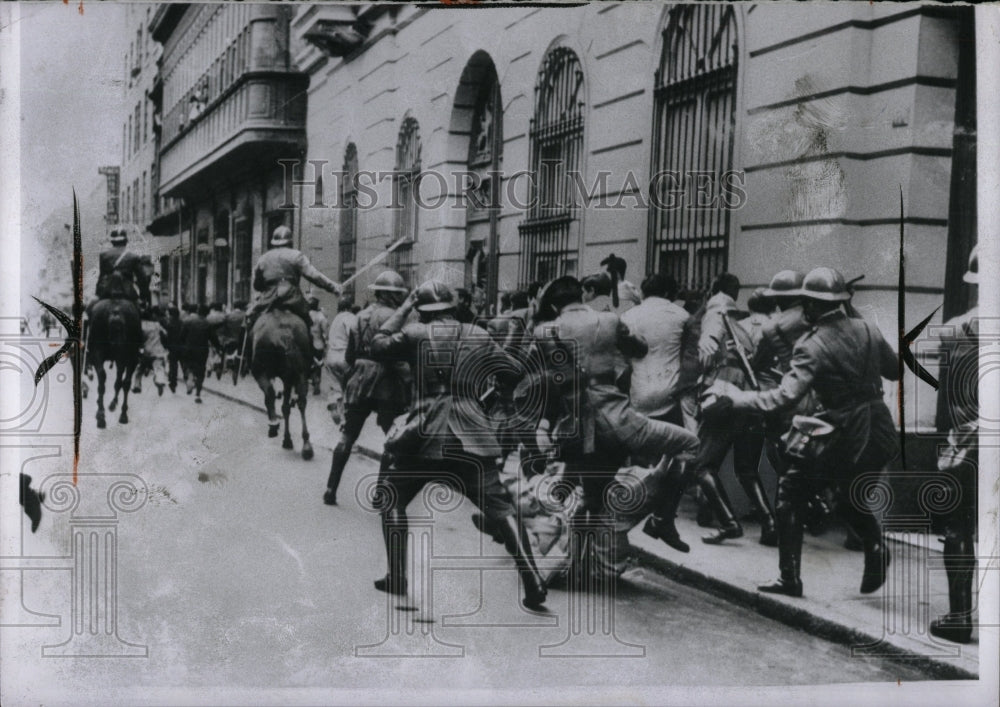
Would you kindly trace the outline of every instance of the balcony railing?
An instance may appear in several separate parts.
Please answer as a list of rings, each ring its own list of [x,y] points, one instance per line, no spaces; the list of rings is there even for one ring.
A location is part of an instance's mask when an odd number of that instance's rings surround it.
[[[249,72],[242,75],[221,95],[197,111],[193,111],[183,130],[174,130],[161,149],[161,193],[171,197],[190,182],[238,162],[254,161],[259,164],[272,159],[274,151],[287,150],[288,146],[304,144],[305,136],[306,76],[288,72]]]

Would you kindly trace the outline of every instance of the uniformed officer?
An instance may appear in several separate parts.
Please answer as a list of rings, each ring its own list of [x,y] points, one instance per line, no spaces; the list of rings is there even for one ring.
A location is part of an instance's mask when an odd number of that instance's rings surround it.
[[[763,293],[776,309],[772,317],[762,326],[759,340],[751,358],[751,363],[762,389],[767,390],[777,388],[783,376],[790,368],[793,348],[798,339],[810,330],[811,325],[805,317],[800,292],[805,275],[795,270],[782,270],[774,275]],[[765,415],[765,447],[769,462],[779,477],[789,467],[784,454],[784,444],[780,438],[788,431],[795,414],[811,415],[817,411],[818,405],[814,394],[810,391],[794,409]],[[806,526],[815,534],[820,534],[826,527],[831,511],[823,495],[823,489],[816,489],[809,502],[806,514]]]
[[[948,432],[948,444],[939,456],[939,469],[951,476],[952,489],[958,496],[958,503],[952,511],[934,518],[938,531],[944,533],[943,559],[948,582],[949,612],[942,618],[931,622],[929,632],[937,637],[963,644],[971,642],[973,603],[973,578],[976,562],[974,543],[977,518],[977,492],[979,407],[978,403],[979,329],[978,306],[973,306],[969,311],[945,322],[941,339],[942,366],[940,375],[938,429]],[[978,285],[978,246],[972,250],[968,270],[962,279],[971,285]]]
[[[253,281],[254,290],[260,293],[247,315],[248,325],[252,325],[261,312],[275,307],[293,312],[302,319],[308,330],[312,323],[307,302],[299,288],[302,277],[327,291],[340,295],[341,287],[314,267],[304,253],[292,247],[292,230],[283,224],[275,229],[270,240],[271,249],[262,255],[255,269]]]
[[[96,289],[98,299],[120,299],[139,300],[147,306],[150,298],[149,289],[149,279],[140,256],[128,249],[127,231],[123,227],[111,230],[110,237],[112,247],[100,253],[99,260],[99,276]]]
[[[407,360],[415,371],[413,404],[406,423],[391,434],[385,448],[394,456],[391,464],[383,470],[380,480],[385,502],[381,510],[389,570],[387,576],[374,582],[377,589],[394,594],[405,594],[407,582],[405,568],[407,533],[406,506],[428,482],[448,481],[479,507],[516,561],[524,589],[523,605],[536,610],[545,602],[546,589],[534,561],[527,533],[516,517],[509,495],[501,484],[496,459],[500,450],[493,428],[480,407],[476,385],[483,371],[497,371],[499,375],[518,375],[513,361],[499,348],[484,329],[455,320],[455,295],[444,283],[431,280],[418,287],[376,333],[371,342],[371,358],[385,362]],[[419,314],[420,322],[405,323],[413,307]]]
[[[699,453],[692,466],[699,487],[720,526],[715,532],[702,538],[706,544],[721,544],[726,540],[742,537],[743,529],[736,517],[724,486],[718,476],[720,468],[736,437],[751,434],[756,423],[752,415],[743,414],[731,419],[720,420],[702,419],[698,429],[698,436],[701,442]],[[702,374],[702,386],[707,387],[717,380],[727,381],[741,387],[748,385],[745,376],[731,347],[731,339],[723,317],[736,320],[745,315],[735,304],[741,284],[735,275],[724,273],[716,278],[702,317],[698,348]],[[745,350],[751,347],[750,338],[741,330],[735,330]]]
[[[408,291],[402,278],[396,271],[388,270],[381,273],[369,287],[375,296],[375,302],[358,314],[356,325],[349,335],[344,360],[350,369],[344,389],[344,418],[341,427],[341,437],[333,452],[330,472],[323,500],[328,505],[337,505],[336,496],[342,474],[354,445],[370,414],[376,413],[377,423],[384,433],[389,431],[394,419],[406,411],[410,367],[403,361],[380,362],[373,359],[371,349],[372,341],[376,333],[402,303]]]
[[[842,305],[851,299],[842,275],[834,269],[822,267],[808,273],[799,294],[803,297],[804,313],[813,328],[795,344],[789,368],[776,389],[760,391],[744,391],[717,381],[703,407],[703,416],[717,419],[731,415],[733,410],[756,410],[768,413],[791,410],[813,389],[824,409],[821,417],[835,429],[835,435],[825,449],[817,449],[815,462],[805,465],[794,463],[779,480],[777,509],[780,578],[775,582],[757,587],[760,591],[798,597],[803,591],[800,573],[804,509],[814,483],[824,477],[841,481],[845,490],[862,473],[882,470],[899,452],[897,432],[883,398],[881,379],[898,379],[897,356],[876,327],[862,319],[848,317]],[[884,584],[889,557],[879,520],[869,509],[845,502],[850,522],[864,542],[865,564],[860,591],[867,594],[875,591]]]
[[[698,438],[680,426],[643,416],[632,407],[628,396],[618,386],[627,369],[627,360],[646,356],[648,345],[632,333],[613,312],[597,312],[582,302],[582,286],[574,277],[564,276],[550,283],[539,303],[539,311],[557,313],[553,320],[537,325],[533,335],[551,386],[544,398],[549,405],[540,426],[558,446],[558,452],[567,465],[567,473],[579,476],[583,493],[578,517],[588,514],[598,517],[608,516],[605,501],[619,470],[631,454],[643,459],[661,460],[657,472],[667,477],[663,482],[664,493],[652,510],[662,513],[656,520],[654,535],[682,553],[690,549],[680,538],[675,528],[673,495],[682,493],[683,464],[695,456],[698,448]]]

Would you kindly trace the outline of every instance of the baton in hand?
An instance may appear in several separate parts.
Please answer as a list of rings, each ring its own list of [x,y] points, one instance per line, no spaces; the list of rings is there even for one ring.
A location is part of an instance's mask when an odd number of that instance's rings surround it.
[[[747,378],[753,390],[760,390],[760,386],[752,367],[746,351],[736,334],[734,326],[727,313],[722,311],[722,318],[737,355],[740,365]]]

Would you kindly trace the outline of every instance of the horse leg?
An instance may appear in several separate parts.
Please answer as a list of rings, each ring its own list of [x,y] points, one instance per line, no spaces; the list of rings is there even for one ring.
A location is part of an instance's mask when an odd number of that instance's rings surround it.
[[[127,413],[128,407],[128,398],[132,376],[134,375],[135,365],[128,365],[123,367],[122,376],[123,376],[122,387],[123,395],[121,413],[119,419],[119,424],[127,424],[129,421]]]
[[[306,420],[306,415],[307,395],[309,383],[304,377],[298,386],[298,407],[301,419],[303,445],[301,454],[304,460],[311,460],[315,454],[311,442]]]
[[[104,400],[106,380],[106,372],[102,362],[94,366],[97,378],[98,387],[97,404],[97,412],[96,416],[98,429],[102,429],[106,428],[106,424],[104,406]]]
[[[265,406],[268,417],[268,437],[272,438],[277,436],[280,423],[275,410],[275,401],[276,397],[273,385],[270,379],[264,374],[254,376],[256,381],[264,394],[265,400]]]
[[[284,422],[284,436],[282,446],[285,449],[293,449],[293,444],[290,433],[289,419],[292,406],[289,388],[288,381],[283,381],[283,387],[285,394],[282,400],[282,411]]]

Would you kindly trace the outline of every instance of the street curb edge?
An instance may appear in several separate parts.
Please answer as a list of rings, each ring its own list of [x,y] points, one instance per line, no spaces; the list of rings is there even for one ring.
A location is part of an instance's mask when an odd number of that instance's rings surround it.
[[[880,657],[899,662],[904,662],[928,673],[938,679],[955,680],[979,680],[979,675],[961,667],[937,658],[918,654],[871,634],[829,619],[822,618],[802,608],[791,606],[782,601],[764,595],[756,591],[746,589],[664,558],[641,548],[633,546],[641,564],[679,583],[700,589],[791,627],[799,629],[819,638],[851,647],[871,646],[879,649],[878,653],[868,653],[869,657]],[[858,657],[865,657],[863,650]]]

